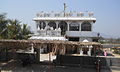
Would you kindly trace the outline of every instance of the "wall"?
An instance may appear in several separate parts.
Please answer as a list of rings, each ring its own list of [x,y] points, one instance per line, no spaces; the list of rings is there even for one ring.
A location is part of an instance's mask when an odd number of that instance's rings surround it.
[[[92,67],[95,67],[96,65],[95,63],[99,58],[100,62],[100,66],[104,68],[109,68],[111,66],[120,66],[120,58],[112,58],[98,57],[84,56],[76,56],[62,55],[58,55],[56,61],[55,59],[55,64],[61,65],[65,65],[78,66]]]

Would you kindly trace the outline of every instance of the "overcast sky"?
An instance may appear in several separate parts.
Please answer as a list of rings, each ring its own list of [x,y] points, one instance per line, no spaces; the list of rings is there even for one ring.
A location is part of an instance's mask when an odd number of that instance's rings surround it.
[[[94,16],[95,16],[97,20],[93,27],[94,32],[98,32],[103,33],[109,35],[117,36],[120,37],[120,21],[119,23],[120,19],[120,0],[1,0],[0,3],[0,13],[4,13],[3,12],[7,13],[7,17],[13,19],[17,19],[23,22],[23,23],[27,23],[30,27],[31,25],[31,29],[35,31],[35,23],[36,22],[32,21],[32,18],[36,17],[36,13],[40,12],[41,11],[63,11],[63,3],[66,3],[68,7],[67,6],[67,11],[76,11],[80,12],[80,11],[84,12],[86,11],[90,11],[94,12]]]

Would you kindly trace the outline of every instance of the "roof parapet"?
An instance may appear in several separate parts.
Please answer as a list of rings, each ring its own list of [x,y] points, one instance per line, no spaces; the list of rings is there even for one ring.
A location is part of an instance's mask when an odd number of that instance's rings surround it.
[[[55,12],[53,11],[49,12],[45,12],[41,11],[41,12],[36,14],[37,17],[94,17],[94,13],[92,12],[74,12],[76,11],[72,12],[73,11],[67,12],[64,14],[64,12]]]

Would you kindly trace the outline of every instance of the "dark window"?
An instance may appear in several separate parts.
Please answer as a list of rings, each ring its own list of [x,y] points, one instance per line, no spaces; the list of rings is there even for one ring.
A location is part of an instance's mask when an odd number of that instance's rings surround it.
[[[56,27],[56,23],[52,21],[47,24],[51,27],[53,27],[54,30]]]
[[[46,26],[45,22],[44,21],[40,21],[38,26],[39,26],[40,29],[44,29]]]
[[[79,41],[79,37],[69,37],[69,41]]]
[[[88,48],[84,48],[82,49],[83,53],[84,54],[88,54],[86,53],[90,50]]]
[[[61,21],[58,25],[59,28],[60,26],[61,30],[61,35],[65,35],[65,34],[67,30],[67,23],[65,21]]]
[[[79,23],[78,23],[74,22],[76,23],[71,23],[69,26],[69,30],[72,31],[79,31]]]
[[[98,42],[98,39],[93,39],[93,42]]]
[[[91,24],[88,22],[83,22],[81,25],[81,31],[91,31]]]

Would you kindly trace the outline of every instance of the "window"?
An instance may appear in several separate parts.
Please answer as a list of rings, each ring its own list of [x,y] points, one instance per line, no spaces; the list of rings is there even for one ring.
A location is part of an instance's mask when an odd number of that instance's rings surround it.
[[[91,31],[91,24],[88,22],[83,22],[81,25],[81,31]]]
[[[69,25],[69,30],[72,31],[79,31],[79,23],[74,22]]]
[[[65,34],[67,30],[67,26],[68,26],[66,22],[65,21],[61,21],[58,25],[59,28],[60,26],[61,30],[61,35],[65,35]]]
[[[69,41],[79,41],[79,37],[69,37]]]
[[[45,22],[44,21],[40,21],[38,26],[39,26],[40,29],[44,29],[46,26]]]
[[[56,23],[53,21],[52,21],[47,24],[51,27],[53,27],[54,30],[56,27]]]

